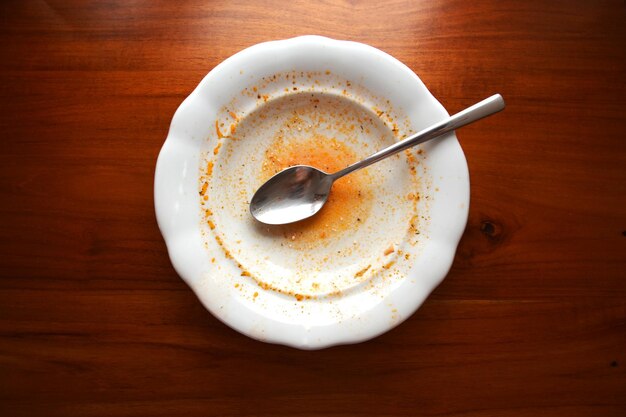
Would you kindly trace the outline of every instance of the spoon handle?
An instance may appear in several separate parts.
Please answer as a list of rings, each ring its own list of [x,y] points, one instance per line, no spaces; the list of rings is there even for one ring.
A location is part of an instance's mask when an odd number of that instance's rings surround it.
[[[331,175],[333,180],[340,178],[354,171],[368,166],[399,152],[440,136],[446,133],[469,124],[503,110],[505,106],[505,102],[500,94],[496,94],[459,112],[454,115],[423,130],[407,138],[373,154],[368,157],[345,168]]]

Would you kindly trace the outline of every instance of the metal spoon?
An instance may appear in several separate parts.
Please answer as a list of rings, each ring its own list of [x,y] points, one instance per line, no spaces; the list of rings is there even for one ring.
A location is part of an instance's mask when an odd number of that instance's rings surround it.
[[[306,219],[317,213],[323,206],[327,200],[334,181],[354,171],[368,166],[399,152],[440,136],[448,132],[474,122],[504,109],[505,105],[502,95],[496,94],[450,117],[419,132],[333,174],[329,174],[310,166],[298,165],[290,167],[274,175],[256,191],[250,203],[250,211],[253,217],[263,223],[272,225],[287,224]]]

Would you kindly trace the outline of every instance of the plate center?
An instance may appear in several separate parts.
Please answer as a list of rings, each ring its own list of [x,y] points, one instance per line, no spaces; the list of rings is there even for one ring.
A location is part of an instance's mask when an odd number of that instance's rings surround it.
[[[308,298],[343,294],[365,283],[390,266],[397,254],[395,250],[403,245],[416,204],[407,197],[417,187],[406,157],[402,154],[346,176],[334,184],[327,206],[317,215],[305,221],[283,226],[269,226],[256,222],[249,213],[249,201],[258,187],[275,173],[289,166],[300,164],[312,165],[327,172],[334,172],[396,142],[393,133],[374,112],[355,100],[338,94],[318,92],[305,92],[285,95],[268,101],[241,118],[231,137],[224,140],[215,159],[210,198],[215,227],[214,231],[220,243],[240,267],[244,276],[254,279],[263,287],[281,293]]]

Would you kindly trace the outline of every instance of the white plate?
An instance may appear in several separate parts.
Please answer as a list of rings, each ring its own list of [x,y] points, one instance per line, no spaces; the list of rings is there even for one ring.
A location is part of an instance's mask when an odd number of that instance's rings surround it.
[[[231,327],[255,339],[308,350],[367,340],[391,329],[410,316],[448,272],[467,220],[469,201],[469,179],[466,161],[454,133],[345,177],[333,190],[334,199],[321,215],[307,223],[273,229],[254,222],[248,211],[248,201],[258,186],[276,170],[293,163],[310,163],[333,171],[446,117],[447,113],[410,69],[387,54],[367,45],[313,36],[257,44],[231,57],[213,69],[177,110],[157,162],[155,178],[155,207],[158,221],[174,267],[210,312]]]

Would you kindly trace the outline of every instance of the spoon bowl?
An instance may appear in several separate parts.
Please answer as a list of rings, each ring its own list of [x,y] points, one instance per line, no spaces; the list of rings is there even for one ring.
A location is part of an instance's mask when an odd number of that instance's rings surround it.
[[[419,132],[333,174],[329,174],[310,166],[298,165],[290,167],[276,174],[260,187],[253,196],[250,203],[250,212],[255,219],[266,224],[275,225],[293,223],[310,217],[316,214],[326,202],[334,181],[354,171],[370,165],[397,153],[443,135],[451,131],[491,115],[504,109],[505,105],[502,95],[496,94],[450,117]]]
[[[276,174],[260,187],[253,197],[250,207],[251,212],[254,218],[263,223],[273,225],[292,223],[312,216],[320,210],[326,202],[334,180],[332,176],[311,166],[303,165],[296,165],[285,169]]]

